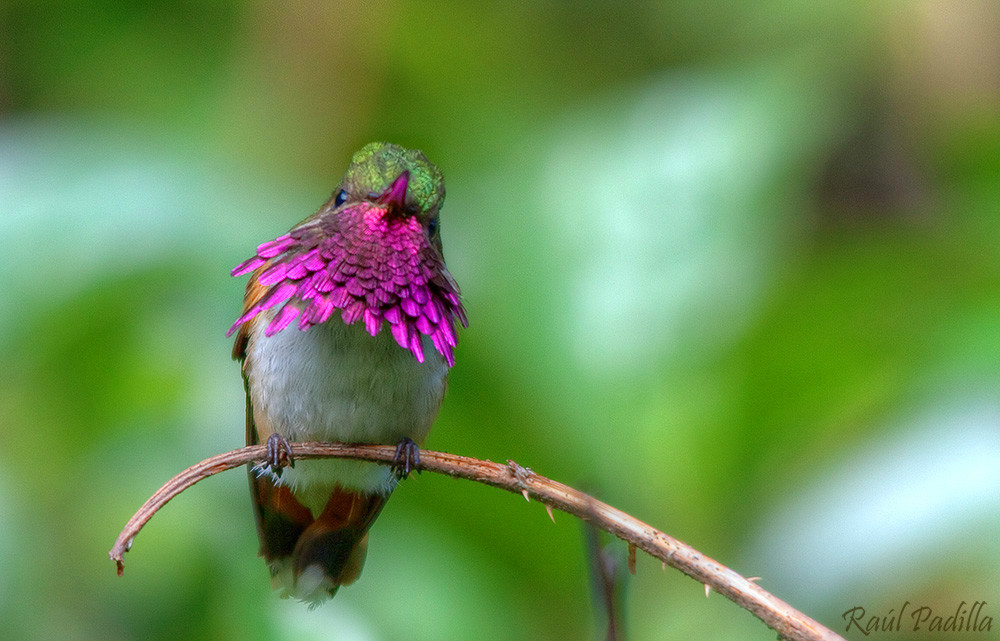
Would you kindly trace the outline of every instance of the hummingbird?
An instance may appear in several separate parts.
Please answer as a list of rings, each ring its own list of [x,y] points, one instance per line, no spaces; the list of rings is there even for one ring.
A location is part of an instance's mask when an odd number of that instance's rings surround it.
[[[468,324],[459,289],[444,263],[438,217],[445,194],[442,172],[419,151],[381,142],[368,144],[354,154],[342,181],[329,200],[317,211],[283,235],[258,246],[255,255],[231,270],[234,277],[249,273],[242,313],[226,335],[236,334],[232,357],[240,362],[246,393],[246,443],[267,445],[268,462],[249,469],[251,493],[262,557],[268,564],[274,589],[315,606],[358,578],[366,556],[369,529],[397,484],[419,461],[419,449],[440,409],[457,342],[455,323]],[[292,461],[289,440],[387,444],[398,445],[392,468],[371,462],[327,459]]]

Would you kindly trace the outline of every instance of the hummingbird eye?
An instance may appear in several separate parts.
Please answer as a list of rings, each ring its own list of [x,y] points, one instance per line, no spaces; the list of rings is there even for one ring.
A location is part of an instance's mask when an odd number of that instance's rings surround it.
[[[337,207],[341,206],[347,199],[347,193],[345,189],[341,189],[336,195],[334,202],[334,206]]]
[[[428,221],[427,226],[428,237],[429,236],[433,237],[437,232],[438,230],[438,218],[434,217]]]

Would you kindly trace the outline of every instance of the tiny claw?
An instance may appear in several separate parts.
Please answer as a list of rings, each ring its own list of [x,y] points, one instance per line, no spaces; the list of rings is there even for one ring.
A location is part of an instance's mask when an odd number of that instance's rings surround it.
[[[294,460],[289,442],[281,435],[277,433],[272,433],[268,438],[266,442],[266,455],[267,453],[266,465],[269,469],[276,477],[280,477],[285,467],[294,467]]]
[[[635,575],[636,573],[636,546],[630,543],[628,546],[627,562],[627,566],[630,574]]]
[[[406,479],[409,475],[411,471],[419,471],[420,461],[420,457],[419,448],[413,440],[407,437],[399,442],[393,459],[391,465],[398,479]]]

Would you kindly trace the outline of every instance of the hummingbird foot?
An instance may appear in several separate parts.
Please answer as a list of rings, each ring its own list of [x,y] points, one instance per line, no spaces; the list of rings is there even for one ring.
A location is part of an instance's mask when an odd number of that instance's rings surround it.
[[[395,474],[398,479],[406,479],[409,475],[411,471],[416,471],[420,464],[420,459],[419,448],[413,440],[407,437],[399,442],[391,466]]]
[[[266,442],[266,450],[267,456],[266,465],[269,469],[276,477],[280,477],[285,467],[294,467],[294,460],[290,446],[287,440],[281,435],[277,433],[272,433],[268,438]]]

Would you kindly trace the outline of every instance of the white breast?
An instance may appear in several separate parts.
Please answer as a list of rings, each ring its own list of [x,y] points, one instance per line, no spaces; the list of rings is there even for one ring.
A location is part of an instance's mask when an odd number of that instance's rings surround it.
[[[425,363],[418,363],[410,351],[400,348],[385,327],[376,337],[369,336],[361,322],[347,327],[338,317],[302,332],[294,324],[271,337],[264,337],[264,330],[273,315],[264,313],[255,319],[247,350],[246,363],[251,399],[258,425],[267,424],[290,441],[309,440],[396,444],[406,436],[421,444],[435,418],[444,393],[448,367],[429,341],[425,340]],[[387,466],[346,461],[302,461],[283,473],[281,481],[301,489],[312,484],[321,496],[333,484],[367,490],[391,491],[394,481]]]

